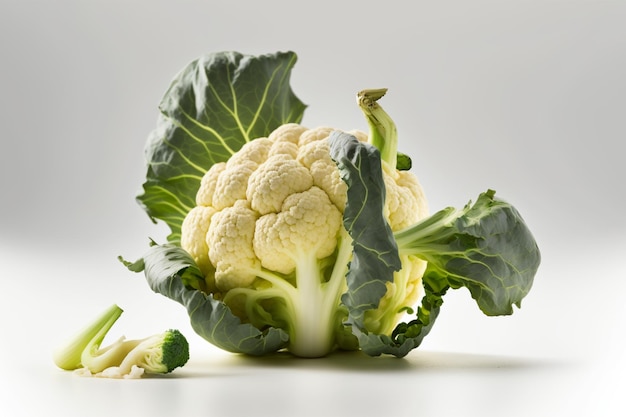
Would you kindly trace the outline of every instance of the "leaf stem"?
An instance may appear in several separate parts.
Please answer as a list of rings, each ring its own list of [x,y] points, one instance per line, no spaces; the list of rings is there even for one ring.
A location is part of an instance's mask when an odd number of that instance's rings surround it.
[[[360,91],[357,95],[357,101],[359,106],[363,112],[370,127],[370,144],[374,145],[381,153],[381,159],[391,166],[392,169],[396,170],[398,137],[395,123],[382,107],[376,102],[386,94],[387,88],[381,88],[379,89],[367,89]]]

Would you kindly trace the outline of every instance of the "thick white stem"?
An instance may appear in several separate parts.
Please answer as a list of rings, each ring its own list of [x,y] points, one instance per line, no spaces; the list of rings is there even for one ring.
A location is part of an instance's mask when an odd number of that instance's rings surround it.
[[[322,272],[318,263],[314,256],[304,255],[299,257],[296,274],[297,280],[297,288],[293,308],[294,319],[289,349],[294,355],[302,357],[319,357],[324,356],[331,352],[335,345],[335,333],[337,329],[337,315],[341,296],[345,288],[345,278],[352,249],[350,237],[345,232],[342,237],[337,258],[329,282],[323,282]]]
[[[297,283],[296,300],[294,300],[294,320],[289,349],[294,355],[302,357],[320,357],[329,353],[333,346],[334,316],[336,308],[329,298],[334,298],[332,294],[327,297],[319,266],[314,256],[301,256],[296,269]]]

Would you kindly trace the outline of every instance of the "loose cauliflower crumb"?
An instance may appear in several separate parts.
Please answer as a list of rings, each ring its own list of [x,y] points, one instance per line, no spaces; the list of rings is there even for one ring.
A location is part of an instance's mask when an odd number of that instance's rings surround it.
[[[74,375],[82,377],[110,378],[115,379],[138,379],[142,377],[145,373],[144,369],[136,365],[133,365],[128,373],[124,373],[120,367],[111,367],[107,368],[101,372],[96,373],[92,373],[88,368],[79,368],[73,371]]]

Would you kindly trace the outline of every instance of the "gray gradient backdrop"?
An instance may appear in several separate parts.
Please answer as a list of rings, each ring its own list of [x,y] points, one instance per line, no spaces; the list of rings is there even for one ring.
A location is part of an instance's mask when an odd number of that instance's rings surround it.
[[[144,177],[143,146],[157,119],[157,106],[172,77],[191,60],[206,52],[232,50],[255,54],[294,49],[299,57],[291,78],[294,91],[308,106],[303,123],[308,126],[329,125],[344,129],[367,127],[353,97],[362,88],[386,87],[390,90],[382,103],[398,124],[402,151],[413,156],[414,170],[425,188],[432,211],[451,205],[461,206],[489,187],[515,205],[527,220],[543,251],[543,264],[523,312],[505,321],[483,319],[465,295],[450,305],[425,347],[480,352],[523,348],[526,354],[586,353],[591,344],[600,357],[613,342],[613,353],[622,355],[623,338],[613,322],[621,324],[625,309],[618,294],[626,289],[622,258],[626,249],[624,141],[626,137],[626,1],[539,0],[485,1],[272,1],[110,0],[106,1],[0,0],[0,261],[4,299],[0,306],[3,318],[12,317],[22,301],[15,294],[34,296],[51,318],[65,318],[68,329],[83,321],[73,311],[97,311],[112,299],[129,308],[129,321],[142,309],[155,320],[135,324],[143,333],[169,323],[189,331],[184,310],[149,293],[141,279],[132,280],[115,259],[120,253],[130,258],[143,254],[149,236],[162,241],[166,230],[153,224],[134,201]],[[26,336],[22,325],[8,323],[10,328]],[[28,318],[40,320],[34,309]]]
[[[0,177],[3,199],[0,229],[3,240],[84,248],[93,245],[118,248],[155,230],[134,201],[144,173],[142,150],[146,136],[155,124],[158,103],[172,76],[188,62],[206,51],[235,50],[252,54],[291,49],[300,55],[291,80],[296,93],[308,104],[304,125],[327,124],[347,129],[366,126],[353,99],[361,88],[384,86],[390,89],[383,103],[398,123],[402,149],[414,156],[416,172],[428,193],[431,209],[463,204],[489,186],[519,207],[543,244],[599,241],[621,237],[626,227],[619,220],[625,198],[622,142],[625,138],[626,74],[626,1],[484,1],[396,2],[325,2],[298,3],[283,1],[254,2],[142,1],[1,1],[0,6],[0,56],[2,60],[0,83],[1,136]]]

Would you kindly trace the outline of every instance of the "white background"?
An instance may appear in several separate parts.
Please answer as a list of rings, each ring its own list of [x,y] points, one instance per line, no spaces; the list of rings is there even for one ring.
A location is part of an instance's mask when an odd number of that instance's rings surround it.
[[[57,1],[1,0],[0,5],[0,297],[1,342],[0,403],[13,416],[57,415],[304,416],[362,415],[433,416],[618,416],[626,412],[623,390],[626,369],[623,295],[626,291],[623,142],[626,137],[626,2],[622,1],[319,1],[304,3],[281,1]],[[325,359],[303,360],[283,356],[254,360],[220,352],[193,334],[183,307],[149,291],[141,276],[127,272],[115,258],[120,254],[133,260],[144,252],[149,236],[162,241],[166,229],[153,225],[134,200],[144,178],[143,145],[156,120],[158,103],[174,74],[202,53],[226,50],[257,54],[293,49],[300,56],[291,76],[294,91],[308,106],[303,125],[330,125],[342,129],[367,128],[353,97],[362,88],[389,87],[382,104],[398,123],[402,151],[413,156],[414,168],[428,194],[431,210],[464,204],[489,187],[515,205],[526,219],[542,249],[543,261],[532,291],[512,317],[484,318],[464,291],[447,295],[441,318],[421,347],[404,359],[335,355]],[[193,353],[189,365],[164,378],[129,381],[83,379],[56,369],[50,359],[52,349],[112,302],[126,309],[111,336],[141,337],[175,326],[188,336]]]

